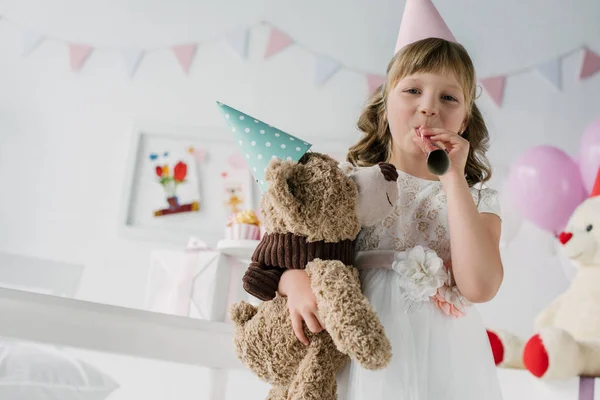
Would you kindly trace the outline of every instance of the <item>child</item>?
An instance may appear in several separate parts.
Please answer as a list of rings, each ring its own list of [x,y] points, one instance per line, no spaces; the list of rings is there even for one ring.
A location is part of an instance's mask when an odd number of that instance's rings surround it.
[[[475,188],[489,179],[490,171],[485,155],[488,133],[482,117],[475,104],[476,80],[472,62],[464,48],[452,40],[441,39],[436,36],[417,39],[403,46],[389,63],[386,83],[372,95],[357,124],[364,135],[349,151],[345,168],[358,168],[384,162],[393,164],[398,171],[399,198],[395,210],[382,224],[362,231],[357,242],[358,255],[356,264],[361,270],[361,279],[364,291],[380,318],[392,343],[393,358],[388,368],[378,371],[366,371],[353,362],[347,369],[347,388],[340,387],[340,392],[347,392],[348,400],[376,399],[389,400],[497,400],[502,398],[491,350],[483,323],[472,303],[486,302],[494,297],[503,279],[503,269],[499,252],[500,225],[498,195],[490,188]],[[299,270],[284,272],[278,290],[287,297],[297,337],[307,343],[301,328],[303,320],[313,333],[322,330],[315,303],[305,272]],[[447,150],[451,168],[443,176],[436,176],[427,169],[424,136]],[[422,263],[400,262],[407,257]]]

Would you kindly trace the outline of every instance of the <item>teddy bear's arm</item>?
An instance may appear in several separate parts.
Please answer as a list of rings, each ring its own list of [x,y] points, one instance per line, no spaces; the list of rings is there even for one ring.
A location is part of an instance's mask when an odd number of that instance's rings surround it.
[[[263,301],[272,300],[275,296],[281,276],[285,270],[277,267],[268,267],[263,264],[256,262],[252,262],[242,278],[243,287],[245,291]]]
[[[380,320],[361,290],[361,285],[357,269],[336,260],[325,260],[315,259],[306,265],[306,270],[311,282],[311,287],[316,296],[319,313],[324,323],[324,327],[331,336],[338,350],[356,360],[364,367],[368,369],[379,369],[385,367],[391,359],[391,346]]]
[[[538,332],[542,328],[553,325],[555,315],[561,304],[563,296],[561,295],[551,302],[550,305],[543,309],[538,315],[535,320],[535,328]]]

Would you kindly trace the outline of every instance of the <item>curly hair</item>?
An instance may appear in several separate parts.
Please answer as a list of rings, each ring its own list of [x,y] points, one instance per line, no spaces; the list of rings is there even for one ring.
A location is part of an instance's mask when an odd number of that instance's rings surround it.
[[[451,73],[457,78],[463,89],[467,111],[465,123],[466,129],[462,135],[470,144],[465,170],[465,176],[470,186],[488,181],[491,177],[491,166],[485,154],[489,146],[489,133],[482,115],[475,103],[476,93],[476,79],[475,70],[471,59],[464,47],[460,44],[437,38],[428,38],[407,45],[392,58],[388,65],[386,82],[382,85],[369,97],[357,123],[358,129],[363,132],[363,137],[348,150],[347,161],[357,166],[370,166],[391,159],[392,137],[386,118],[384,98],[389,92],[402,78],[417,73]]]

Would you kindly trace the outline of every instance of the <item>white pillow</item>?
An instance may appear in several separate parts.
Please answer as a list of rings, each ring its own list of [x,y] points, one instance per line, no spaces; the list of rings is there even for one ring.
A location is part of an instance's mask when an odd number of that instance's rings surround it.
[[[62,351],[56,347],[2,338],[0,342],[0,399],[24,400],[104,400],[120,386],[111,378],[90,365]]]

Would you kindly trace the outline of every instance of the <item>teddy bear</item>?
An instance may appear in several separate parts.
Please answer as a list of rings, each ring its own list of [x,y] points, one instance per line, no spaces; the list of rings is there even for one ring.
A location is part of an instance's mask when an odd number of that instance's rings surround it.
[[[539,379],[550,380],[562,379],[577,376],[600,376],[600,170],[592,194],[575,209],[568,222],[566,229],[558,237],[566,256],[577,266],[577,271],[566,291],[538,314],[535,323],[536,333],[526,341],[508,331],[487,329],[488,335],[497,367],[526,369]]]
[[[243,278],[244,290],[264,301],[256,307],[246,302],[235,303],[230,309],[230,317],[234,325],[234,342],[237,355],[244,365],[259,377],[272,385],[267,400],[292,399],[332,400],[337,398],[336,375],[352,357],[364,368],[375,370],[386,367],[391,359],[391,345],[375,312],[362,292],[357,269],[352,266],[355,255],[355,241],[361,228],[382,221],[393,209],[398,195],[396,170],[392,165],[384,163],[350,172],[342,169],[334,159],[322,153],[308,152],[297,162],[275,159],[270,162],[264,175],[269,185],[260,202],[266,233],[254,252],[251,263]],[[307,347],[297,339],[293,331],[286,298],[277,293],[277,286],[284,269],[304,269],[308,274],[317,302],[319,317],[325,330],[315,335],[304,326],[305,333],[310,342]]]

